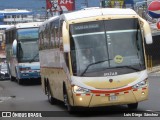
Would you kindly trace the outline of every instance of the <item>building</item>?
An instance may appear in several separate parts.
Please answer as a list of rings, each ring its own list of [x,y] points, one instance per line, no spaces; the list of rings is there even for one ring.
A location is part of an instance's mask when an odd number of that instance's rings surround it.
[[[15,9],[3,9],[5,10],[0,10],[0,25],[10,25],[12,24],[23,23],[37,21],[41,21],[39,20],[34,16],[34,12],[28,10],[22,9],[23,10]]]

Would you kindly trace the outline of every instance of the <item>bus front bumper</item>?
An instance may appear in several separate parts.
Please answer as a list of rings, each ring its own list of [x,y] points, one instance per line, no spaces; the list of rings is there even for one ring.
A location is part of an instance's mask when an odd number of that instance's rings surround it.
[[[72,106],[87,107],[97,107],[106,106],[119,105],[123,105],[128,104],[135,103],[149,99],[148,98],[148,87],[144,87],[144,88],[129,90],[131,91],[125,91],[118,93],[113,93],[109,94],[105,93],[106,94],[102,93],[103,94],[99,93],[93,93],[81,94],[77,94],[73,93],[74,105]]]
[[[31,73],[33,72],[29,73],[21,73],[20,75],[20,79],[37,79],[41,78],[40,73],[39,72]]]

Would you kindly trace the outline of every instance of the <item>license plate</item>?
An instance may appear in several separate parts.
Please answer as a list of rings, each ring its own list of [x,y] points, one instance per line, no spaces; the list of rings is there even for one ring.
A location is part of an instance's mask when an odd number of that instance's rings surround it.
[[[114,95],[113,95],[109,97],[109,101],[114,101],[118,100],[118,97]]]

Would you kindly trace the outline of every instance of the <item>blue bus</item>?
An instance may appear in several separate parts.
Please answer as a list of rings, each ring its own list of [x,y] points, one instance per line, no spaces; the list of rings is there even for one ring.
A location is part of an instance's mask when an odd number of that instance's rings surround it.
[[[40,81],[40,66],[39,61],[38,42],[38,38],[39,40],[38,33],[38,28],[41,23],[42,22],[34,22],[30,23],[20,23],[16,25],[6,29],[5,36],[6,34],[6,58],[11,81],[16,80],[17,80],[18,83],[21,84],[25,81],[23,80],[34,79],[39,79]]]

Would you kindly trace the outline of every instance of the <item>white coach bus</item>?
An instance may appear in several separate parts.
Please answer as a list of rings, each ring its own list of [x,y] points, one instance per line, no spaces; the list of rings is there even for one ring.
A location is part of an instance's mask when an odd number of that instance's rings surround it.
[[[16,79],[20,85],[21,84],[22,84],[24,80],[33,79],[41,80],[40,79],[40,68],[39,59],[38,40],[39,40],[38,35],[38,29],[41,22],[33,22],[29,23],[20,23],[14,26],[7,28],[5,32],[6,40],[6,55],[8,66],[10,77],[10,78],[12,81]]]
[[[39,41],[41,78],[42,86],[48,98],[49,102],[54,103],[55,99],[63,101],[67,107],[68,111],[73,111],[75,107],[93,107],[117,105],[126,105],[130,108],[136,109],[138,107],[138,103],[148,99],[148,78],[146,64],[145,48],[144,43],[151,44],[152,40],[150,25],[131,9],[105,8],[94,8],[63,14],[52,18],[46,21],[40,26],[39,33],[40,40]]]

